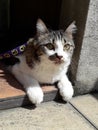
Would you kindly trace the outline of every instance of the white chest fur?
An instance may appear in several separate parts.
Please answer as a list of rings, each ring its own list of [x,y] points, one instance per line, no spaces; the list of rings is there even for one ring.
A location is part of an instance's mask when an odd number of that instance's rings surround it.
[[[31,69],[27,64],[24,56],[19,56],[20,62],[19,64],[15,64],[11,69],[12,72],[17,79],[24,87],[31,102],[35,104],[37,104],[43,101],[43,92],[38,82],[43,83],[53,83],[57,81],[59,81],[58,84],[58,88],[60,89],[60,93],[63,98],[65,101],[70,99],[72,97],[73,93],[73,89],[71,84],[66,75],[65,75],[67,71],[70,60],[66,60],[68,61],[62,64],[57,64],[57,65],[52,62],[53,61],[48,60],[48,58],[44,56],[41,58],[41,62],[37,63],[34,67],[34,68]]]
[[[19,67],[20,71],[24,72],[24,73],[29,75],[33,77],[31,78],[34,78],[38,81],[42,83],[53,83],[57,81],[66,73],[68,68],[68,63],[67,65],[64,63],[59,65],[58,63],[57,65],[55,64],[46,57],[45,56],[41,57],[41,62],[37,63],[34,67],[33,69],[29,68],[25,61],[25,57],[21,56],[20,59],[21,61],[18,67]]]

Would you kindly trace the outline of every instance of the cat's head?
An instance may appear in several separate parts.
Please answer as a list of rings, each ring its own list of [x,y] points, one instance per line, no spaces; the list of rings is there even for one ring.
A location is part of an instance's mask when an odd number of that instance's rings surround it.
[[[57,64],[60,64],[66,62],[66,60],[71,59],[73,52],[73,51],[75,47],[73,40],[73,33],[75,33],[76,29],[76,27],[75,22],[73,22],[68,26],[66,30],[62,31],[64,30],[59,30],[55,31],[51,30],[51,31],[47,28],[44,22],[40,19],[38,19],[36,26],[37,33],[35,39],[36,43],[35,41],[35,52],[37,57],[41,57],[41,56],[45,55],[48,59]]]

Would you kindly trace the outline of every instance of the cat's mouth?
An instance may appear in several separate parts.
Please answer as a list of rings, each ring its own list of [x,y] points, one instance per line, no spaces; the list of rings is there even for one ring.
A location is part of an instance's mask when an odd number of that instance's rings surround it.
[[[60,64],[64,63],[64,60],[57,58],[56,58],[54,62],[56,64]]]
[[[53,55],[48,58],[56,64],[60,64],[64,63],[63,56]]]

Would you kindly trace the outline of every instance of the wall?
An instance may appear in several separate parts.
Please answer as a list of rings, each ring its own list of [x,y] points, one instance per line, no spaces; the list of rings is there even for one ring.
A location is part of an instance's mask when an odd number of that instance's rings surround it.
[[[86,93],[90,91],[95,90],[95,89],[98,90],[98,0],[90,0],[89,8],[88,13],[86,24],[85,32],[84,35],[82,45],[80,57],[79,62],[77,73],[76,80],[76,87],[77,93]]]

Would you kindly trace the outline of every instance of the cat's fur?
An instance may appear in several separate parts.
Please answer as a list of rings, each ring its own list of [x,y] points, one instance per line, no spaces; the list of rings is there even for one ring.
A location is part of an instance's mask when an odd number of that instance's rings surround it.
[[[74,47],[73,37],[72,35],[76,29],[74,22],[64,31],[60,30],[56,31],[49,31],[46,26],[42,20],[38,19],[36,26],[37,32],[36,31],[36,36],[28,41],[28,45],[25,51],[22,55],[17,56],[18,59],[19,57],[20,62],[11,67],[11,71],[18,80],[24,87],[29,98],[32,103],[37,104],[41,103],[43,100],[44,95],[42,90],[40,86],[40,83],[52,83],[58,82],[57,86],[58,86],[61,97],[62,95],[63,100],[68,101],[72,98],[74,92],[73,87],[71,83],[68,79],[66,74],[69,66],[71,62],[71,58],[73,53]]]

